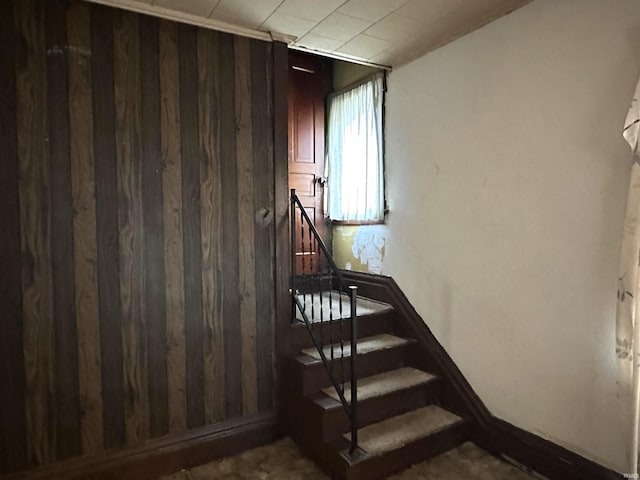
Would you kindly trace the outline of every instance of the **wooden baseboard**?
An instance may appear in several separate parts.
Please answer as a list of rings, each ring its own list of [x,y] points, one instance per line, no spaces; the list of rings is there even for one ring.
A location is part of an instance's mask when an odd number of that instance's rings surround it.
[[[578,454],[496,417],[491,417],[489,429],[485,430],[477,428],[471,434],[472,441],[478,446],[527,470],[539,473],[550,480],[617,480],[623,478],[622,474],[617,473]]]
[[[244,450],[266,444],[276,439],[281,435],[279,426],[275,412],[223,422],[209,426],[191,430],[180,435],[151,440],[140,446],[97,455],[86,456],[68,460],[43,467],[2,477],[3,480],[79,479],[106,480],[138,480],[151,479],[212,461],[219,458],[239,453]]]

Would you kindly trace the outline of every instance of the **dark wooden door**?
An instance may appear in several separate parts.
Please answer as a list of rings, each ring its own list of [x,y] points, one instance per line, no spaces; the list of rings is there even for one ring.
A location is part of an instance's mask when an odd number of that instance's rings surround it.
[[[323,190],[324,162],[324,77],[323,64],[318,58],[291,52],[289,56],[289,87],[288,110],[289,146],[288,158],[289,164],[289,187],[295,190],[308,215],[314,224],[320,235],[324,236]],[[318,247],[307,228],[302,229],[300,213],[296,212],[295,241],[296,274],[318,273],[319,265]]]

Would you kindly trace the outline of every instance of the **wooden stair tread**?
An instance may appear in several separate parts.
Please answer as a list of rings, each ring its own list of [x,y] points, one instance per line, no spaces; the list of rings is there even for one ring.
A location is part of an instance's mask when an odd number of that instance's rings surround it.
[[[406,367],[390,371],[359,379],[357,388],[358,394],[358,401],[362,401],[394,392],[414,387],[425,384],[435,379],[435,376],[426,372],[410,367]],[[335,400],[339,401],[339,397],[334,387],[330,387],[322,390],[323,393]],[[351,398],[351,392],[350,383],[344,383],[344,396],[348,402]]]
[[[378,455],[401,448],[410,443],[446,429],[462,422],[462,418],[436,405],[431,405],[361,428],[358,432],[358,447],[371,456]],[[345,433],[344,438],[350,441],[351,435]]]
[[[388,334],[381,334],[373,336],[367,337],[358,340],[357,345],[357,354],[363,354],[370,353],[376,351],[394,348],[410,343],[407,339]],[[331,348],[333,347],[335,359],[342,355],[342,351],[340,343],[324,346],[323,351],[327,359],[331,359]],[[316,348],[308,348],[301,351],[302,354],[313,358],[317,360],[321,359],[319,352]],[[344,357],[349,357],[351,353],[350,343],[346,342],[343,345]]]

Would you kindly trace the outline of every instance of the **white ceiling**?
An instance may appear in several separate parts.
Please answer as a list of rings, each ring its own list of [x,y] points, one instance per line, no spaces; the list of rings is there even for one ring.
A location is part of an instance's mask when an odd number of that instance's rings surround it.
[[[181,0],[130,0],[132,4],[139,2],[155,8],[167,9],[200,17],[220,21],[255,30],[276,32],[297,37],[292,46],[301,47],[382,65],[393,66],[404,63],[476,29],[518,8],[532,0]]]

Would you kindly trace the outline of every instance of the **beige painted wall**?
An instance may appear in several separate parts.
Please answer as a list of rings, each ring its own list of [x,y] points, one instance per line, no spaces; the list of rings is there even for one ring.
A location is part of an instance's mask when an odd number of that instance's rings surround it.
[[[621,136],[620,130],[640,69],[640,7],[637,0],[537,0],[525,7],[390,74],[387,107],[387,168],[390,209],[383,272],[394,277],[492,412],[497,416],[616,470],[625,471],[625,446],[629,420],[623,421],[616,395],[614,341],[616,273],[631,154]]]

